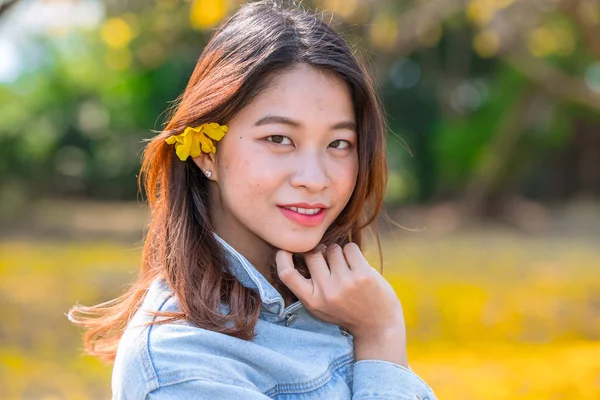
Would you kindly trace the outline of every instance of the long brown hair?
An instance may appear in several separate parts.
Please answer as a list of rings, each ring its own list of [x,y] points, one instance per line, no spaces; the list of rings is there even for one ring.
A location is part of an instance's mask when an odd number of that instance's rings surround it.
[[[144,190],[153,216],[146,234],[139,277],[126,293],[115,299],[90,307],[76,305],[69,311],[69,320],[87,330],[83,338],[86,352],[108,362],[114,361],[119,340],[130,319],[139,308],[151,283],[157,278],[165,278],[179,302],[182,313],[153,313],[165,317],[155,324],[185,319],[200,327],[246,340],[252,339],[261,307],[259,293],[245,287],[230,273],[225,256],[214,236],[210,220],[209,183],[191,159],[182,164],[165,140],[168,136],[181,133],[187,127],[209,122],[225,123],[266,89],[271,75],[301,63],[335,73],[350,86],[356,116],[359,171],[354,191],[347,205],[325,233],[321,243],[343,245],[352,241],[362,246],[362,230],[374,222],[377,241],[376,218],[381,209],[387,176],[385,153],[385,124],[380,102],[364,64],[358,61],[344,39],[324,21],[306,10],[271,0],[245,4],[221,25],[202,52],[187,86],[172,110],[168,123],[147,145],[144,151],[139,182],[139,190]],[[305,276],[309,276],[303,257],[295,255],[294,260],[299,271]],[[279,291],[286,290],[271,265],[271,277]],[[224,303],[231,309],[228,315],[217,312]]]

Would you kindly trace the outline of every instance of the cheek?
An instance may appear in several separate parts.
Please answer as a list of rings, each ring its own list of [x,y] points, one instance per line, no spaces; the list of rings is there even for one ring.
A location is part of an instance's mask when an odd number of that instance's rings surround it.
[[[220,169],[222,188],[225,190],[230,201],[239,202],[246,204],[252,204],[252,199],[268,197],[270,188],[277,184],[277,178],[276,176],[278,169],[270,157],[261,153],[258,149],[244,148],[238,148],[228,153]]]
[[[358,173],[358,161],[356,157],[354,158],[342,163],[336,165],[333,181],[337,188],[337,192],[347,200],[351,197],[353,191],[356,184]]]

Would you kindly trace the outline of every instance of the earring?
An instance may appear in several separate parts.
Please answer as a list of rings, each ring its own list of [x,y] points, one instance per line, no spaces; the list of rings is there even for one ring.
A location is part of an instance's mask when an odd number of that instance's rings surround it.
[[[212,174],[211,171],[206,171],[205,174],[207,178],[210,178]]]

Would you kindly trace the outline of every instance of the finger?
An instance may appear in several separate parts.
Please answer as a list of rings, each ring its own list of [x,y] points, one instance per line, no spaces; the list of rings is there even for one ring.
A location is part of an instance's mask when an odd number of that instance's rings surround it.
[[[330,277],[331,273],[322,252],[320,251],[314,251],[305,255],[305,260],[313,281],[313,285],[317,288],[323,288]]]
[[[349,275],[350,271],[350,268],[342,250],[340,246],[336,244],[330,245],[325,253],[328,265],[331,271],[331,275],[335,275],[339,277]]]
[[[361,251],[359,247],[356,243],[350,242],[345,245],[343,249],[343,253],[346,259],[351,270],[361,271],[372,270],[372,268],[367,261]]]
[[[280,249],[276,254],[276,264],[278,276],[285,285],[301,300],[306,299],[313,291],[313,282],[309,279],[307,279],[303,276],[295,269],[292,258],[292,253]]]

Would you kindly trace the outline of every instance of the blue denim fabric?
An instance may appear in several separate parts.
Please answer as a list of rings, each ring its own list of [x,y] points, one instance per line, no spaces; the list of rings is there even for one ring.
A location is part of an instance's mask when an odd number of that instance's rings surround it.
[[[215,235],[224,248],[232,271],[244,286],[257,290],[262,300],[262,309],[256,328],[257,337],[251,341],[246,341],[197,327],[186,321],[143,327],[144,323],[153,319],[143,310],[180,311],[177,301],[164,280],[156,280],[149,289],[141,307],[129,323],[119,344],[112,376],[113,399],[133,400],[150,399],[223,399],[263,400],[271,398],[287,400],[437,400],[432,389],[410,369],[390,362],[379,360],[354,361],[353,337],[336,325],[327,323],[313,317],[301,303],[297,302],[285,308],[283,299],[274,287],[238,252],[219,237]]]

